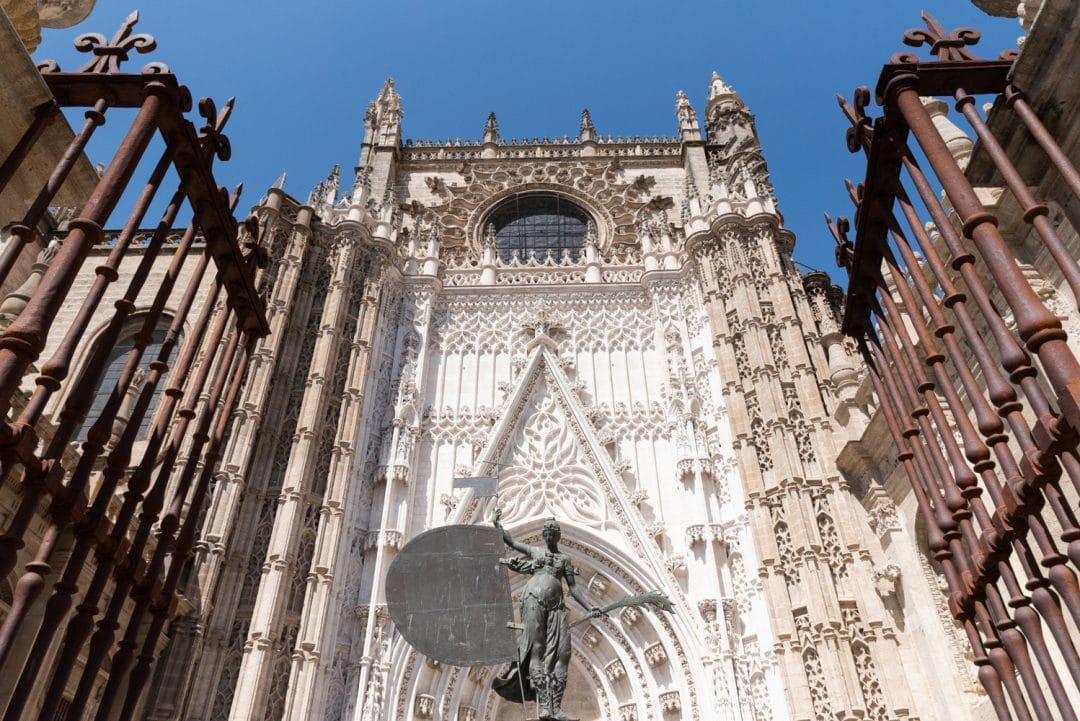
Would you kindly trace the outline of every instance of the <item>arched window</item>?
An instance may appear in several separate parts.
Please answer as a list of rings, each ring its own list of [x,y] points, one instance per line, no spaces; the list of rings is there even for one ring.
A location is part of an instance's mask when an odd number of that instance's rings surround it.
[[[527,260],[532,254],[541,260],[549,254],[560,260],[566,251],[574,261],[580,260],[590,217],[584,210],[569,200],[554,193],[521,193],[506,199],[492,211],[484,225],[485,229],[493,225],[498,256],[506,263],[516,256],[521,260]]]
[[[143,319],[140,317],[130,322],[123,336],[110,351],[106,368],[99,383],[85,420],[74,440],[81,442],[86,440],[89,429],[100,416],[116,384],[127,360],[128,353],[133,349],[135,342],[134,336],[142,326]],[[132,410],[142,384],[142,377],[149,372],[149,364],[157,357],[172,319],[167,317],[162,317],[152,335],[152,340],[142,353],[139,368],[142,372],[137,375],[120,410],[119,416],[124,417]],[[142,440],[148,433],[168,379],[167,375],[158,381],[150,405],[141,421],[137,439]],[[182,344],[178,343],[174,348],[173,361],[175,361],[176,350]]]

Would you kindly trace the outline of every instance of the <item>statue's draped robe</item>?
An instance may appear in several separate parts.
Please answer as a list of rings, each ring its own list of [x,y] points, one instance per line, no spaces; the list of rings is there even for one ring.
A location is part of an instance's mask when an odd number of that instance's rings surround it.
[[[551,553],[546,548],[530,547],[531,558],[512,559],[510,566],[511,570],[532,576],[525,585],[520,604],[521,620],[524,630],[520,638],[517,661],[512,662],[506,671],[494,679],[492,687],[503,698],[518,703],[535,700],[535,691],[530,679],[533,646],[538,642],[543,643],[542,672],[550,675],[560,658],[568,660],[570,653],[570,636],[562,590],[562,582],[565,577],[576,572],[567,555],[560,553]],[[554,577],[559,587],[557,598],[550,593],[551,584],[548,577]]]

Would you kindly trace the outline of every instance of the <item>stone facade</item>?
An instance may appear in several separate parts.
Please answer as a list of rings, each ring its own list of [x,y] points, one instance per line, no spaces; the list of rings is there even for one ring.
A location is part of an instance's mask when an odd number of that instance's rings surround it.
[[[143,718],[258,721],[424,719],[497,721],[521,717],[490,691],[493,668],[453,668],[419,656],[396,634],[385,605],[385,570],[409,538],[441,524],[487,522],[492,504],[453,487],[455,476],[497,473],[505,524],[522,540],[535,542],[544,518],[556,515],[587,596],[599,604],[658,587],[675,602],[672,616],[630,609],[578,627],[565,706],[586,721],[779,721],[989,719],[993,714],[977,686],[965,640],[949,614],[908,485],[853,350],[838,329],[842,294],[823,272],[801,274],[791,257],[795,239],[782,222],[751,112],[733,89],[714,73],[701,117],[683,92],[675,98],[676,137],[604,137],[584,112],[575,138],[507,140],[492,115],[476,142],[402,141],[403,101],[389,80],[365,115],[363,141],[352,188],[344,188],[336,167],[303,203],[275,186],[255,208],[271,262],[259,277],[273,332],[257,344],[202,527],[188,598],[172,625],[143,708]],[[503,200],[527,191],[555,194],[579,205],[592,220],[581,255],[500,257],[488,233],[487,217]],[[1030,51],[1016,67],[1031,84],[1068,76],[1075,54]],[[990,186],[984,160],[936,105],[938,126]],[[1075,326],[1077,311],[1060,279],[1048,274],[1046,291]],[[1049,186],[1064,225],[1076,226],[1076,200]],[[1030,237],[1017,238],[1037,274],[1050,266]],[[1077,24],[1067,0],[1047,0],[1059,27]],[[0,610],[12,590],[0,585]],[[1037,22],[1027,49],[1040,43]]]
[[[961,649],[947,616],[938,614],[936,581],[886,493],[870,504],[853,492],[835,462],[845,438],[836,419],[870,428],[853,355],[837,330],[839,292],[822,272],[802,276],[790,257],[795,238],[783,226],[749,108],[715,75],[702,118],[680,92],[675,138],[613,138],[600,135],[585,112],[576,138],[507,141],[491,116],[480,141],[445,143],[401,141],[402,100],[389,80],[369,109],[354,185],[343,192],[337,167],[303,204],[273,187],[256,209],[272,261],[262,278],[274,332],[258,348],[204,526],[192,615],[178,619],[145,713],[152,719],[511,719],[521,713],[490,692],[491,668],[457,669],[418,656],[395,632],[386,611],[383,583],[388,565],[411,537],[437,524],[485,522],[492,505],[453,487],[454,476],[497,473],[505,524],[520,538],[537,537],[543,518],[556,515],[589,597],[600,604],[657,586],[675,601],[673,616],[628,610],[577,631],[566,706],[585,719],[829,719],[977,716],[970,670],[940,648]],[[582,254],[500,257],[484,222],[493,208],[515,194],[536,190],[568,198],[592,218]]]

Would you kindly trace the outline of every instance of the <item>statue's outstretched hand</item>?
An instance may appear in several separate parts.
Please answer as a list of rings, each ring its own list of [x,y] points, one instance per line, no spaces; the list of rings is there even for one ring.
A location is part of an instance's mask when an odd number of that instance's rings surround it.
[[[501,508],[495,507],[492,513],[492,520],[493,526],[497,528],[501,528],[500,520],[501,516]]]

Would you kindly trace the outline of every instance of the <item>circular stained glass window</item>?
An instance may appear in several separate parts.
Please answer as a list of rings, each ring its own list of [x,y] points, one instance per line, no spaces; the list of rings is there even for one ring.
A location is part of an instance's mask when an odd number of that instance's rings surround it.
[[[566,253],[575,261],[580,260],[583,250],[589,216],[582,208],[565,198],[553,193],[524,193],[510,197],[494,208],[483,227],[494,227],[497,253],[502,261],[507,262],[515,257],[525,261],[534,256],[541,261],[549,255],[560,261]]]

